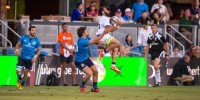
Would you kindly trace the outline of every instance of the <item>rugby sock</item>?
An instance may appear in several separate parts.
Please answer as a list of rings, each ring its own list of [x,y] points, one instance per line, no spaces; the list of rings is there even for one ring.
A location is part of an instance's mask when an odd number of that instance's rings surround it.
[[[157,85],[158,83],[158,72],[156,70],[155,75],[155,81]]]
[[[84,87],[85,86],[85,82],[82,82],[80,86],[80,87]]]
[[[18,78],[18,81],[21,81],[22,79],[21,75],[17,74]]]
[[[160,83],[161,82],[160,69],[157,71],[158,75],[158,82]]]
[[[93,88],[97,88],[97,82],[93,82]]]
[[[103,49],[105,54],[106,52],[107,54],[106,48]]]
[[[22,80],[21,85],[24,86],[25,82],[25,80]]]
[[[112,65],[116,66],[116,63],[114,62],[112,62]]]

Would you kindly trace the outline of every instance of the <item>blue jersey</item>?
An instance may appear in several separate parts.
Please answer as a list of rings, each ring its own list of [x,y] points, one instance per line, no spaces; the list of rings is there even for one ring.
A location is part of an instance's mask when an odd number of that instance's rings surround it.
[[[21,37],[19,41],[21,44],[22,48],[20,57],[21,57],[27,60],[31,60],[34,56],[35,52],[37,49],[37,48],[41,48],[41,45],[39,39],[35,37],[33,38],[31,38],[27,35],[25,35]]]
[[[89,42],[88,38],[84,39],[86,38],[79,38],[77,44],[76,48],[77,52],[75,54],[75,61],[80,62],[84,61],[85,60],[89,57],[88,50]]]
[[[134,21],[137,22],[138,18],[142,16],[142,13],[143,11],[148,12],[148,5],[146,3],[140,4],[137,2],[133,4],[132,8],[134,12],[133,16],[134,14]]]

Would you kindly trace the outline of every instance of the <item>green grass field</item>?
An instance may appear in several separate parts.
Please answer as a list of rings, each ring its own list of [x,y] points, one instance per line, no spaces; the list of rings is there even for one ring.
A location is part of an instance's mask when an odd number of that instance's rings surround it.
[[[99,87],[101,92],[97,93],[90,92],[91,87],[87,85],[86,90],[88,92],[82,93],[79,92],[79,87],[65,86],[67,87],[61,86],[50,87],[44,86],[38,86],[32,87],[30,86],[24,87],[24,90],[17,90],[16,87],[12,86],[8,87],[9,86],[1,86],[0,89],[0,100],[200,100],[200,87],[198,86],[191,86],[193,87],[187,86],[162,86],[157,88],[151,87]]]

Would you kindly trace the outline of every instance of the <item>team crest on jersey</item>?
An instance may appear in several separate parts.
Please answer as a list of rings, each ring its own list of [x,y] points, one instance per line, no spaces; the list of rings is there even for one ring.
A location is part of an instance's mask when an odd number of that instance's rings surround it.
[[[32,44],[35,45],[36,45],[36,41],[33,41]]]

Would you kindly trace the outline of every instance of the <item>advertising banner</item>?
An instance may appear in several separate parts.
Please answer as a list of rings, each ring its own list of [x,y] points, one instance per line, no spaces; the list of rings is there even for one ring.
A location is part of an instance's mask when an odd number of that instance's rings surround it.
[[[145,59],[141,57],[117,57],[116,62],[116,66],[122,71],[120,72],[122,73],[118,74],[112,70],[110,68],[112,60],[112,58],[110,57],[104,57],[102,61],[102,64],[104,65],[98,64],[96,64],[97,68],[99,72],[99,81],[98,85],[101,86],[146,86],[147,82],[147,63]]]
[[[0,82],[0,86],[3,85],[7,85],[5,86],[10,85],[16,85],[17,83],[16,69],[16,65],[18,60],[17,56],[7,56],[3,55],[1,56],[0,57],[0,75],[1,77]]]
[[[48,75],[50,75],[52,71],[57,72],[58,76],[59,84],[62,85],[63,85],[63,81],[61,79],[61,68],[60,57],[58,56],[47,56],[43,57],[40,57],[35,68],[35,74],[36,72],[35,81],[35,85],[46,85],[46,83]],[[72,71],[70,66],[67,63],[67,68],[65,69],[65,73],[67,81],[68,86],[69,85],[72,85],[71,72]],[[81,83],[82,81],[83,73],[76,68],[76,79],[77,83]]]

